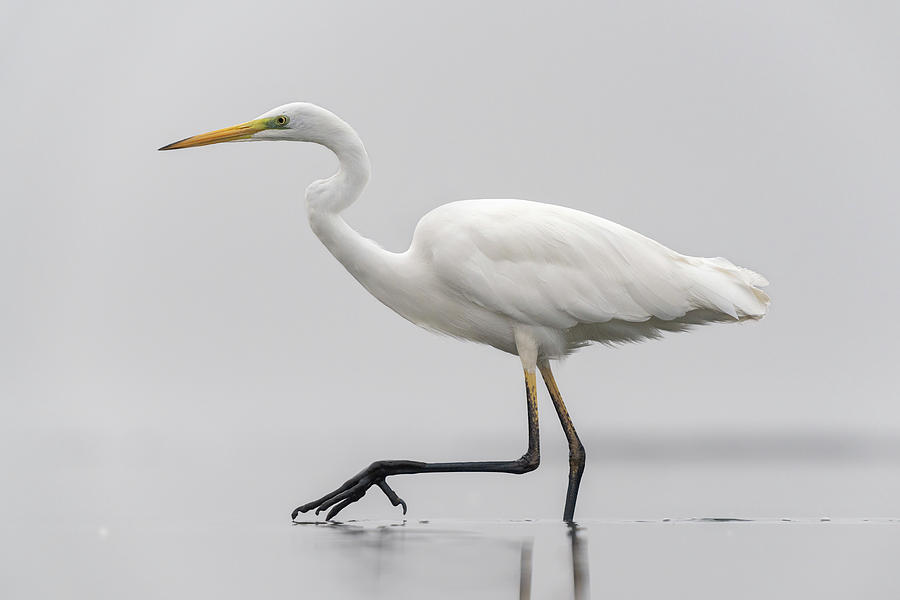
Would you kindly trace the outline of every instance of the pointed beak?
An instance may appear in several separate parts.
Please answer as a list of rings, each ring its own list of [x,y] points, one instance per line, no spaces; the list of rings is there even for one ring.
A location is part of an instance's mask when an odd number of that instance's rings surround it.
[[[268,128],[268,119],[258,119],[253,121],[197,135],[175,142],[159,148],[160,151],[178,149],[208,145],[219,143],[250,139],[253,135]]]

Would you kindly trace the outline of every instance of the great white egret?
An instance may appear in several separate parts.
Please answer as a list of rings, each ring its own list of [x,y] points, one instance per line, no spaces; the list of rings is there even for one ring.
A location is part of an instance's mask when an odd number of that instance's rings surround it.
[[[407,506],[385,481],[391,475],[442,472],[499,472],[521,474],[537,469],[540,459],[535,370],[540,371],[568,440],[570,461],[563,520],[572,521],[586,453],[568,414],[550,368],[550,362],[593,342],[611,344],[659,337],[661,332],[685,330],[694,325],[761,319],[766,314],[769,298],[760,288],[768,283],[763,276],[721,258],[701,258],[682,255],[625,227],[593,215],[557,205],[510,199],[465,200],[440,206],[419,220],[409,249],[399,254],[387,251],[349,226],[340,213],[358,199],[370,176],[370,161],[361,139],[347,123],[329,111],[310,103],[290,103],[273,109],[249,122],[184,139],[159,149],[170,150],[233,141],[278,140],[314,142],[332,150],[340,162],[335,175],[312,183],[306,190],[308,220],[313,231],[338,261],[378,300],[408,320],[428,330],[489,345],[519,357],[524,371],[528,420],[528,449],[520,459],[505,461],[430,463],[406,460],[382,460],[373,463],[332,492],[293,511],[292,518],[301,512],[329,510],[328,521],[376,484],[395,506]]]

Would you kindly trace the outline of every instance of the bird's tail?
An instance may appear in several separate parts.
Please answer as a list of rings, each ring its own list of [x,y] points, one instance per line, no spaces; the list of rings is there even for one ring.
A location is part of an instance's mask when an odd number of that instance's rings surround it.
[[[693,258],[691,262],[694,269],[692,275],[696,285],[692,291],[692,300],[698,309],[712,309],[728,315],[737,320],[760,319],[767,313],[770,298],[761,288],[769,284],[765,277],[749,269],[737,266],[723,258]]]

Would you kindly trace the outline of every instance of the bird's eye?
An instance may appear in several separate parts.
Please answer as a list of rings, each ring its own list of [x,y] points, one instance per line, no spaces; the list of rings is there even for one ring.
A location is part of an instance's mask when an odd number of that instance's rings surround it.
[[[275,121],[276,125],[281,127],[286,126],[289,121],[288,117],[284,115],[282,115],[277,117],[276,116]]]

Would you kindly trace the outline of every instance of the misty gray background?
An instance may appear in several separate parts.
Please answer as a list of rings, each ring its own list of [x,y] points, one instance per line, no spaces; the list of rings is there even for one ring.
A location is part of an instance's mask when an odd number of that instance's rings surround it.
[[[463,198],[514,197],[563,204],[615,220],[686,254],[726,257],[769,277],[773,305],[765,321],[741,326],[714,326],[636,346],[585,349],[556,367],[557,379],[590,458],[577,513],[582,519],[653,516],[895,516],[900,496],[900,413],[896,377],[898,326],[898,176],[900,8],[893,2],[779,2],[605,2],[592,5],[504,2],[49,3],[5,2],[0,25],[3,199],[0,203],[0,464],[6,559],[19,559],[15,591],[39,573],[57,526],[70,533],[73,548],[157,524],[162,530],[254,522],[280,527],[293,507],[328,491],[374,459],[470,460],[518,457],[525,447],[525,414],[519,362],[494,349],[437,337],[404,321],[367,294],[323,248],[305,223],[304,188],[335,170],[334,156],[318,146],[280,143],[230,144],[163,154],[155,148],[189,135],[248,120],[276,105],[302,99],[330,108],[358,130],[373,160],[372,184],[346,217],[358,230],[392,250],[404,250],[420,215],[443,203]],[[565,440],[542,389],[543,468],[524,478],[470,475],[397,479],[394,486],[417,518],[559,518],[566,479]],[[348,518],[396,518],[397,512],[377,493],[345,511]]]

